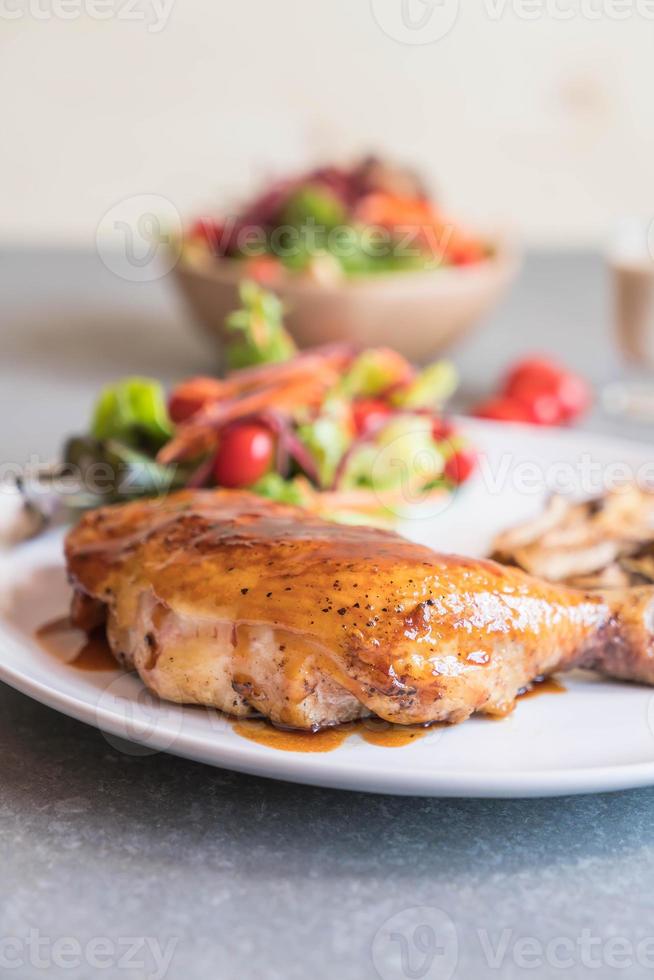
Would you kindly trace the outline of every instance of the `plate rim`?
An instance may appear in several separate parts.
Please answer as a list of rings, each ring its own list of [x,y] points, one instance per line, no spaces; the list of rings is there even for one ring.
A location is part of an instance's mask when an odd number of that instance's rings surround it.
[[[206,737],[181,731],[174,734],[172,743],[166,725],[147,736],[147,742],[131,735],[126,739],[123,719],[118,713],[52,686],[0,659],[0,679],[14,689],[48,707],[98,730],[137,744],[206,764],[260,777],[341,790],[427,797],[489,798],[534,798],[627,790],[654,784],[654,761],[580,767],[569,769],[512,769],[506,772],[484,772],[480,770],[459,770],[455,772],[408,765],[385,774],[382,752],[378,764],[336,760],[333,753],[298,753],[281,751],[242,740],[233,744],[222,742],[208,743]],[[601,447],[606,453],[615,449],[652,456],[651,446],[643,440],[627,439],[581,430],[534,430],[531,426],[465,419],[465,423],[470,431],[495,431],[509,437],[513,428],[535,437],[534,445],[543,440],[565,442],[567,446]],[[0,612],[0,647],[7,642],[29,647],[30,640]],[[329,759],[329,765],[321,764],[323,759]]]
[[[479,770],[442,771],[406,766],[385,776],[381,754],[378,766],[339,759],[335,766],[332,753],[309,754],[288,752],[251,744],[245,739],[230,745],[213,742],[211,758],[207,758],[205,738],[191,733],[175,732],[172,744],[165,723],[158,732],[149,733],[146,741],[125,733],[123,719],[119,714],[62,691],[15,669],[0,660],[0,679],[15,690],[50,708],[89,726],[97,731],[161,752],[178,756],[200,763],[260,777],[319,787],[351,791],[438,798],[534,798],[620,791],[654,784],[654,761],[606,766],[591,766],[561,770],[512,770],[506,773],[484,773]],[[21,633],[0,620],[0,645],[8,639],[14,644],[25,645],[27,641]],[[321,760],[329,757],[331,765],[321,768]],[[187,706],[175,705],[182,710]]]

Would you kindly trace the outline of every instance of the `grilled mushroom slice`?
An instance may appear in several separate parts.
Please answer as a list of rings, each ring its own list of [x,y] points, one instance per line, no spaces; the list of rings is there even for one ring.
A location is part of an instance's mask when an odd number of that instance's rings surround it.
[[[549,499],[544,510],[536,519],[503,532],[495,540],[492,556],[502,563],[517,566],[539,577],[581,588],[615,588],[654,582],[654,490],[630,484],[596,498],[580,503],[555,495]]]

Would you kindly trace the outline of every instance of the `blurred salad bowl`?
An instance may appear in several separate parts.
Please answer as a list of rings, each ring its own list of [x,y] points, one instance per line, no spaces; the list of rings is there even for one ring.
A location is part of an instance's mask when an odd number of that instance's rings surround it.
[[[231,216],[197,219],[186,233],[173,275],[196,321],[222,351],[225,316],[238,305],[238,283],[245,276],[275,290],[287,309],[286,327],[301,348],[347,340],[361,346],[390,345],[413,361],[424,362],[451,343],[488,313],[506,291],[520,266],[517,249],[507,236],[472,234],[441,211],[412,172],[368,158],[349,168],[325,167],[279,182]]]
[[[452,344],[483,319],[503,297],[517,274],[520,259],[516,250],[508,241],[496,239],[492,256],[474,265],[400,274],[389,273],[372,278],[325,284],[305,278],[293,278],[274,286],[287,311],[286,322],[290,332],[301,348],[339,341],[350,341],[362,346],[392,346],[412,361],[424,362]],[[194,321],[221,351],[225,340],[224,324],[225,316],[238,305],[238,286],[243,270],[226,263],[217,263],[197,255],[182,257],[174,272],[175,281],[192,313]]]

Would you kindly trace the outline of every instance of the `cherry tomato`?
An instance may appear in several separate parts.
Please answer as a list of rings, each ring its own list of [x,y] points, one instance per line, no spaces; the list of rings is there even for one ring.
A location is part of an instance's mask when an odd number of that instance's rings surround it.
[[[579,375],[567,371],[562,378],[559,386],[558,395],[565,420],[571,420],[580,416],[586,412],[590,406],[592,399],[591,388],[584,378]]]
[[[503,392],[507,395],[520,401],[528,407],[539,424],[557,424],[574,419],[583,413],[589,406],[591,399],[590,388],[583,378],[544,358],[529,358],[518,363],[509,374],[505,382]],[[545,399],[549,399],[549,404],[545,403]]]
[[[432,434],[435,441],[445,441],[451,438],[456,432],[454,425],[447,418],[437,418],[433,421]]]
[[[558,425],[563,421],[563,415],[561,405],[557,397],[545,391],[534,390],[524,393],[522,398],[518,399],[527,411],[529,415],[529,420],[535,424],[547,426]]]
[[[451,481],[456,484],[460,484],[469,479],[476,466],[476,456],[471,450],[459,450],[449,457],[445,464],[444,475]]]
[[[542,384],[548,382],[553,385],[563,373],[563,369],[551,360],[545,357],[529,357],[518,361],[511,368],[504,382],[503,392],[509,395],[513,394],[514,388],[523,382],[528,381]]]
[[[389,416],[392,410],[386,403],[378,399],[360,399],[353,402],[352,415],[354,425],[357,435],[366,435],[382,424]]]
[[[169,400],[168,409],[171,420],[176,424],[182,423],[194,415],[202,406],[203,402],[194,397],[194,399],[181,394],[173,393]]]
[[[171,420],[176,424],[183,422],[192,416],[207,403],[218,398],[222,390],[221,382],[209,377],[196,377],[183,382],[174,389],[169,400],[168,409]]]
[[[531,422],[532,419],[529,412],[525,406],[518,401],[505,396],[495,396],[478,405],[473,409],[471,414],[479,418],[513,422]]]
[[[261,423],[251,422],[240,422],[227,427],[222,433],[218,450],[214,462],[213,473],[218,485],[229,488],[243,488],[253,484],[268,472],[273,462],[274,450],[274,441],[270,429]]]

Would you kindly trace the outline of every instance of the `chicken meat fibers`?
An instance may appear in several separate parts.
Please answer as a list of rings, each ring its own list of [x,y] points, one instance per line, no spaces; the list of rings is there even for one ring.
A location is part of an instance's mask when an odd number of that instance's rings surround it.
[[[616,678],[654,683],[654,592],[649,588],[600,593],[555,586],[490,561],[440,554],[388,531],[332,524],[294,507],[280,505],[244,492],[182,491],[162,499],[136,502],[89,511],[67,536],[65,550],[70,578],[75,590],[72,612],[75,623],[86,630],[106,622],[108,641],[119,664],[137,671],[145,684],[164,700],[212,706],[239,717],[260,713],[278,725],[313,730],[371,715],[399,724],[462,721],[475,712],[503,714],[510,710],[518,693],[539,676],[576,667],[592,668]]]

